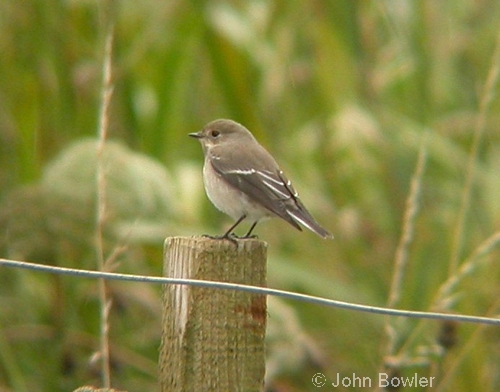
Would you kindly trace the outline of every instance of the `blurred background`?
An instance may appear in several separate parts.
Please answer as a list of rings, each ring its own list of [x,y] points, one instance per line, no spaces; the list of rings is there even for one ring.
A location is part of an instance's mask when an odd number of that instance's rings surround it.
[[[499,39],[500,2],[492,0],[440,0],[356,1],[346,0],[122,1],[109,3],[82,0],[0,1],[0,256],[66,267],[96,269],[96,140],[101,104],[105,24],[114,21],[113,63],[112,74],[114,88],[109,115],[109,140],[104,153],[107,209],[104,234],[106,255],[113,255],[113,271],[161,276],[163,239],[168,236],[222,233],[233,222],[210,204],[201,185],[202,151],[198,143],[186,136],[215,118],[230,118],[245,125],[276,158],[317,220],[336,236],[327,242],[307,231],[301,233],[279,219],[257,225],[256,233],[269,244],[268,281],[271,287],[370,305],[493,316],[500,310],[498,231],[500,224],[500,124],[497,74],[500,70]],[[375,377],[382,370],[395,376],[436,376],[432,391],[496,391],[500,389],[500,329],[492,327],[383,317],[271,299],[269,313],[267,390],[278,392],[317,391],[310,379],[318,371],[335,380],[337,374]],[[0,268],[0,391],[65,391],[100,382],[98,359],[93,355],[99,347],[99,305],[97,281]],[[157,360],[161,327],[160,286],[112,281],[108,288],[113,302],[110,321],[112,386],[130,391],[157,390]]]

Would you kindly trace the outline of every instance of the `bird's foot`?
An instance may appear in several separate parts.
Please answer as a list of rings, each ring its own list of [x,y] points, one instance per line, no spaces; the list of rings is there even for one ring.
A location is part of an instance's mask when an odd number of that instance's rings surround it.
[[[258,236],[255,234],[248,234],[241,236],[236,235],[238,234],[232,233],[230,235],[232,240],[233,239],[239,239],[243,240],[248,239],[258,239]],[[221,236],[224,238],[226,238],[227,237]]]
[[[247,235],[240,237],[237,238],[244,239],[257,239],[259,238],[258,235],[254,234],[250,234],[252,235]]]
[[[207,234],[203,234],[202,237],[208,238],[216,240],[224,240],[226,239],[230,241],[236,245],[238,244],[237,239],[241,239],[233,233],[225,233],[224,235],[220,235],[216,236]]]

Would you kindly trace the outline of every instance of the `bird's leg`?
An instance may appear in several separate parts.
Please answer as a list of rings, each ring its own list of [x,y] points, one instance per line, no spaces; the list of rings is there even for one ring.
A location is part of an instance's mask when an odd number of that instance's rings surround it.
[[[245,213],[226,231],[227,232],[220,236],[203,235],[206,237],[214,239],[227,239],[236,244],[238,243],[234,237],[236,237],[232,232],[246,217]]]
[[[243,237],[241,238],[257,238],[257,235],[253,235],[251,234],[254,229],[256,226],[258,222],[259,221],[255,221],[250,228],[246,235]]]
[[[233,230],[246,218],[246,214],[244,214],[226,231],[227,232],[220,237],[221,238],[231,239],[231,235]],[[233,236],[235,236],[234,233]]]

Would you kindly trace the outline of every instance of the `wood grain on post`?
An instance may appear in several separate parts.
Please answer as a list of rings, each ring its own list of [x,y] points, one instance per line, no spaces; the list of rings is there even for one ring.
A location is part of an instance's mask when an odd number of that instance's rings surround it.
[[[195,287],[184,285],[164,285],[162,341],[160,351],[160,383],[162,392],[192,391],[243,392],[262,391],[265,372],[265,359],[264,342],[266,323],[266,296],[233,290]],[[174,237],[166,239],[164,253],[164,275],[168,277],[196,279],[266,286],[266,263],[267,243],[252,239],[238,240],[236,244],[227,240],[218,240],[202,237]]]

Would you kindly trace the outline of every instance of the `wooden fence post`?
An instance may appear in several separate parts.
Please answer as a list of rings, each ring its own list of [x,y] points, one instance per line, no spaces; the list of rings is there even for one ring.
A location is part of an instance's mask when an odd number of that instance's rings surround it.
[[[184,285],[164,285],[162,341],[160,351],[160,384],[162,392],[194,391],[199,392],[211,391],[224,392],[258,392],[262,390],[265,372],[265,362],[264,341],[267,315],[265,296],[233,290],[195,287]],[[253,239],[237,240],[237,244],[227,240],[218,240],[202,237],[172,237],[166,239],[164,251],[164,276],[169,277],[208,280],[266,286],[266,263],[267,243]]]

